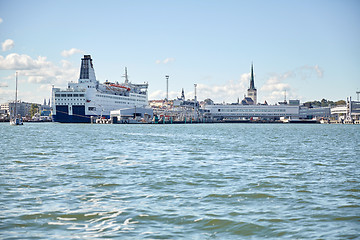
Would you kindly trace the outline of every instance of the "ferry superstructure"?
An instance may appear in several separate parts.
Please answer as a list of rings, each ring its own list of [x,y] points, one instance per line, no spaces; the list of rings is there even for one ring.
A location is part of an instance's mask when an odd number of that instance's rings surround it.
[[[113,110],[136,107],[148,107],[148,83],[138,84],[131,83],[128,79],[127,72],[125,68],[125,83],[111,82],[107,81],[103,83],[99,83],[96,79],[91,56],[85,54],[81,61],[80,77],[77,83],[69,82],[67,89],[52,88],[52,117],[54,122],[69,123],[89,123],[92,116],[97,117],[110,117],[110,110]]]

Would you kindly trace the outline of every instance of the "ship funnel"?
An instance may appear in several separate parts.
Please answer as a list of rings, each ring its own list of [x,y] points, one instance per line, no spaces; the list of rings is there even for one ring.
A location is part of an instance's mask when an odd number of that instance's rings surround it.
[[[80,59],[82,60],[81,64],[80,75],[80,79],[88,79],[91,81],[96,81],[95,73],[92,62],[91,55],[84,55],[84,58]]]

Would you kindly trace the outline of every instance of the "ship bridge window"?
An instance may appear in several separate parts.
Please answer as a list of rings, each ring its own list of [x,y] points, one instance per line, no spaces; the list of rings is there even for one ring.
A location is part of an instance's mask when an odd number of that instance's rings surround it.
[[[66,97],[66,94],[61,94],[61,97]]]
[[[79,97],[84,97],[84,94],[79,94]]]
[[[67,97],[72,97],[72,94],[67,94]]]
[[[76,97],[80,96],[77,94],[72,95],[75,97]]]
[[[55,94],[55,97],[60,97],[60,94]]]

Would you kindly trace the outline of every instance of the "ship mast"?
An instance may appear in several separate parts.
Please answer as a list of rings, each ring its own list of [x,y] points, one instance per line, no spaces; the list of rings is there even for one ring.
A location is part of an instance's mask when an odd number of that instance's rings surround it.
[[[128,84],[128,80],[127,67],[125,67],[125,76],[124,74],[125,79],[125,83]]]

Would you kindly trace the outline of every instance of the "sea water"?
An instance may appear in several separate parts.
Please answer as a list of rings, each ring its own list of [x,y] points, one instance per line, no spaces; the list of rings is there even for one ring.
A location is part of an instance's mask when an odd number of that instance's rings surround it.
[[[22,126],[11,126],[7,123],[0,123],[1,138],[0,187],[0,239],[237,239],[351,239],[360,238],[360,126],[352,125],[252,124],[124,125],[57,124],[53,123],[26,123]]]

